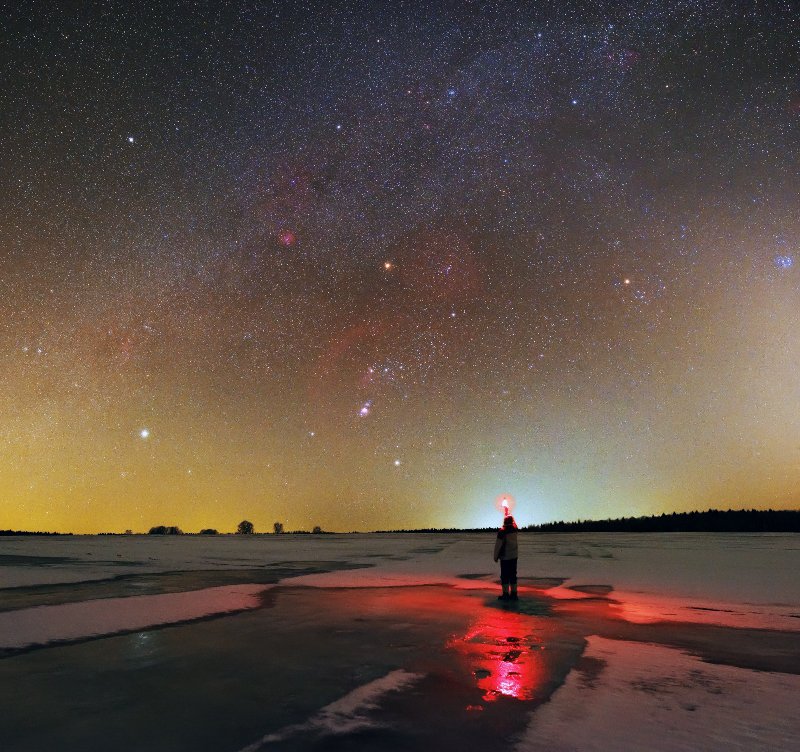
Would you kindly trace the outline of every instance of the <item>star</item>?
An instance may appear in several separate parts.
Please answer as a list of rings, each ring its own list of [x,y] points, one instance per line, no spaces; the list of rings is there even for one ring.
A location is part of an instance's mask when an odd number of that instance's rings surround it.
[[[146,428],[143,428],[139,431],[139,435],[141,439],[148,439],[150,435],[150,431]]]

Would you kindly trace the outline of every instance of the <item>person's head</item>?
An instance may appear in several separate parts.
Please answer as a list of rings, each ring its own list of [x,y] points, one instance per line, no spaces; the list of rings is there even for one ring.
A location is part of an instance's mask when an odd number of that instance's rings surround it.
[[[504,518],[503,525],[504,529],[517,529],[517,525],[512,515],[508,515]]]

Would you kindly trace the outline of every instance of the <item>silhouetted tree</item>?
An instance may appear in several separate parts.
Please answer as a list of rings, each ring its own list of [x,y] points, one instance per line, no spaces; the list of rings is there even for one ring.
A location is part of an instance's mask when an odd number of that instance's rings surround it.
[[[206,529],[202,529],[200,532],[201,535],[217,535],[218,533],[219,532],[215,529],[210,528]]]
[[[248,535],[254,533],[254,527],[253,523],[247,520],[242,520],[239,524],[237,528],[237,534],[244,535]]]
[[[319,526],[314,526],[312,530],[312,533],[315,534],[321,534],[322,532],[322,528]]]
[[[281,534],[284,532],[284,528],[283,523],[279,522],[275,522],[273,526],[275,535],[276,534]]]
[[[179,527],[175,526],[160,526],[151,527],[148,534],[153,535],[182,535],[183,531]]]

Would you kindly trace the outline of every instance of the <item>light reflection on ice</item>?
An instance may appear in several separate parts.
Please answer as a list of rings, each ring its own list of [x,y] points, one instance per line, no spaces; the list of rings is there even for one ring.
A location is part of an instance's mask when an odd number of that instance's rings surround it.
[[[541,660],[538,641],[531,631],[533,625],[531,617],[508,611],[487,609],[472,623],[466,634],[453,638],[448,645],[467,661],[477,680],[477,686],[484,691],[483,701],[493,701],[502,696],[523,700],[535,699],[545,680],[545,670]]]

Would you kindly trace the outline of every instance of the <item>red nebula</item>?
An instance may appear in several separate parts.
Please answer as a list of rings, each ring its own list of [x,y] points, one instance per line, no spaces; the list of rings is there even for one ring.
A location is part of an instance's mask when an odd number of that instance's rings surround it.
[[[419,229],[411,233],[390,248],[370,293],[341,321],[338,333],[336,324],[332,324],[328,347],[313,369],[313,378],[309,388],[313,400],[322,400],[329,384],[350,382],[365,386],[371,381],[363,375],[366,364],[385,361],[388,353],[396,354],[396,360],[407,360],[409,364],[408,379],[413,378],[416,370],[420,371],[438,367],[458,345],[453,335],[453,313],[456,306],[465,311],[482,296],[486,274],[475,243],[466,229]],[[420,338],[420,322],[424,322],[425,338]]]
[[[279,244],[285,247],[290,247],[294,245],[297,239],[296,234],[292,231],[287,229],[280,232],[277,238]]]
[[[610,65],[624,69],[629,69],[637,65],[642,60],[642,54],[638,50],[630,48],[608,50],[605,55],[605,62]]]

